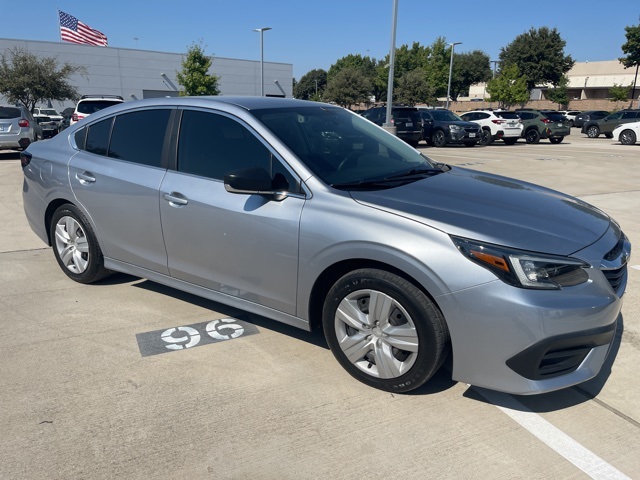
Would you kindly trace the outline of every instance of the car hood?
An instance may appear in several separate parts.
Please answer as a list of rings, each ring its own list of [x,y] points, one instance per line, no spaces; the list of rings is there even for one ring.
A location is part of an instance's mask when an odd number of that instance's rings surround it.
[[[564,255],[569,255],[593,243],[605,233],[610,225],[610,218],[598,209],[573,197],[535,185],[513,179],[461,168],[454,168],[450,171],[394,188],[376,191],[354,191],[350,193],[357,202],[407,217],[450,234],[524,250]]]

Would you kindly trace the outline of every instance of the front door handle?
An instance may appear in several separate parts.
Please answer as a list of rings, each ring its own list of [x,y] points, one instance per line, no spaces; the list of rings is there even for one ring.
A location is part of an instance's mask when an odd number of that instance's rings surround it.
[[[181,194],[177,192],[173,192],[169,193],[164,193],[163,198],[167,201],[173,206],[183,206],[188,204],[188,199]]]

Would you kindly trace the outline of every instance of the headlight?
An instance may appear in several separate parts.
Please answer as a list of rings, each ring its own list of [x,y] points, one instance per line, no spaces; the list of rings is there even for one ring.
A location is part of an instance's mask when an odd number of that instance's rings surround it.
[[[462,131],[463,129],[463,128],[457,125],[452,124],[448,126],[451,131]]]
[[[474,262],[494,273],[497,277],[506,283],[521,288],[544,289],[558,289],[565,287],[574,286],[586,282],[589,278],[585,268],[591,268],[589,264],[579,260],[567,257],[540,254],[512,249],[458,237],[451,236],[452,240],[462,254]]]

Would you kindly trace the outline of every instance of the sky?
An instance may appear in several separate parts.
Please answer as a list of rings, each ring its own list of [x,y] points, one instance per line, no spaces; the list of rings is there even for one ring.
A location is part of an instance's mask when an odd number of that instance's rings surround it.
[[[95,2],[32,0],[26,1],[0,0],[0,38],[36,40],[59,42],[58,8],[108,36],[109,46],[177,53],[185,52],[193,42],[201,42],[207,54],[217,57],[252,60],[260,60],[260,35],[252,29],[270,27],[264,34],[264,61],[293,64],[294,78],[299,79],[310,70],[318,68],[326,70],[339,59],[352,53],[382,59],[390,52],[393,0],[248,0],[132,1],[114,0]],[[640,24],[640,0],[612,0],[516,1],[442,0],[398,0],[396,46],[418,42],[425,47],[441,36],[448,42],[463,42],[455,47],[457,54],[480,49],[496,61],[501,49],[532,28],[556,28],[566,43],[565,52],[578,62],[612,60],[624,55],[620,47],[626,41],[624,27]]]

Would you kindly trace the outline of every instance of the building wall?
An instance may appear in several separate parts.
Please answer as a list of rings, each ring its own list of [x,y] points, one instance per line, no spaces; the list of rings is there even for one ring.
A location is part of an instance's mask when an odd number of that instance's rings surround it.
[[[87,75],[73,75],[69,82],[77,87],[81,95],[90,94],[121,95],[125,100],[145,98],[145,90],[148,96],[175,95],[175,88],[180,88],[176,79],[176,72],[182,70],[183,54],[108,47],[101,47],[68,43],[7,39],[0,38],[0,53],[15,47],[24,49],[39,56],[56,57],[60,63],[68,62],[75,65],[84,65],[87,70]],[[222,95],[260,96],[260,61],[214,57],[210,73],[219,76],[219,87]],[[292,97],[293,79],[293,64],[264,62],[265,95]],[[73,106],[75,102],[54,102],[53,106],[61,110],[69,106]],[[6,99],[0,96],[0,103],[6,103]],[[165,73],[166,79],[160,75]]]

